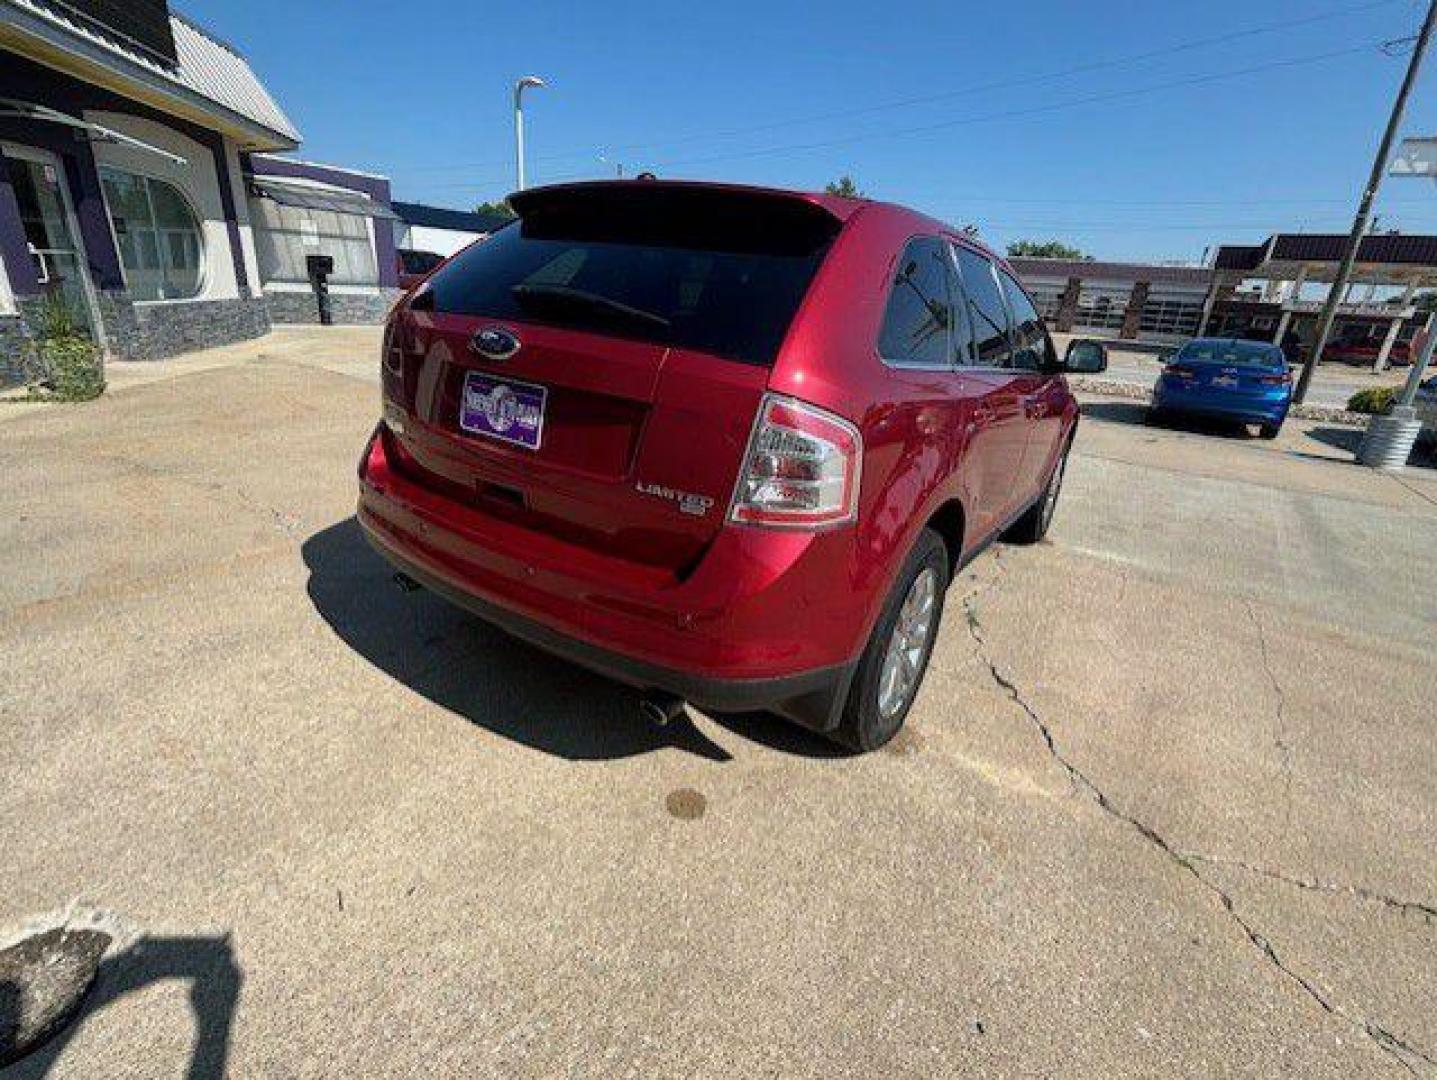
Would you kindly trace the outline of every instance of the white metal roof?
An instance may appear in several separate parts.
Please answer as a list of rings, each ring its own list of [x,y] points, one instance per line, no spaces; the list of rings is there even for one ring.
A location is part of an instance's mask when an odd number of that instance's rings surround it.
[[[223,111],[275,135],[273,148],[291,148],[302,139],[298,131],[260,81],[241,54],[185,18],[171,13],[171,25],[179,63],[173,69],[131,42],[75,14],[62,5],[43,0],[0,0],[0,23],[11,23],[16,29],[48,31],[45,36],[51,46],[68,38],[77,53],[90,59],[97,50],[116,62],[121,73],[199,97]]]

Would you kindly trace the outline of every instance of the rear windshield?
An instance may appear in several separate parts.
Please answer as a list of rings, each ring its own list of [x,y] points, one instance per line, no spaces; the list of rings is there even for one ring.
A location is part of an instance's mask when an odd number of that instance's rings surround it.
[[[631,192],[605,192],[536,207],[486,240],[465,250],[429,280],[435,311],[555,325],[696,350],[756,365],[770,366],[839,224],[805,204],[796,206],[774,200],[700,192],[646,191],[636,186]]]
[[[1264,367],[1283,367],[1287,363],[1281,349],[1269,344],[1238,341],[1199,340],[1190,342],[1183,346],[1173,358],[1174,361],[1209,361],[1232,365],[1242,365]]]

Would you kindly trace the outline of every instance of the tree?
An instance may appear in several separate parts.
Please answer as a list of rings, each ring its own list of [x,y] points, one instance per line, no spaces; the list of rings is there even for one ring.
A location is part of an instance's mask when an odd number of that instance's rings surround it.
[[[494,216],[510,219],[516,217],[516,213],[505,198],[494,202],[486,201],[476,206],[474,212],[478,214]]]
[[[857,199],[866,197],[866,193],[861,190],[851,176],[844,174],[838,180],[825,185],[825,192],[830,195]]]
[[[1007,255],[1012,256],[1020,256],[1063,259],[1082,259],[1086,258],[1083,252],[1076,248],[1055,240],[1044,241],[1020,240],[1007,244]]]

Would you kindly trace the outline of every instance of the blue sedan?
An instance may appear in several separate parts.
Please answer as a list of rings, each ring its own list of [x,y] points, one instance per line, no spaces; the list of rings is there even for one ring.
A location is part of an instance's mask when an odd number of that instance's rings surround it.
[[[1262,438],[1271,439],[1278,435],[1292,401],[1292,380],[1283,351],[1275,344],[1231,339],[1198,338],[1188,342],[1170,358],[1155,384],[1149,418],[1155,420],[1168,415],[1194,415],[1259,425]]]

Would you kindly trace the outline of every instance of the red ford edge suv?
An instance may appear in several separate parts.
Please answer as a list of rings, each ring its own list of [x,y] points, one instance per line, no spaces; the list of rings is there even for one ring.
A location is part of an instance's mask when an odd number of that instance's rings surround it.
[[[573,184],[521,191],[510,198],[519,219],[449,261],[395,308],[382,339],[383,416],[360,462],[359,520],[370,542],[405,576],[530,642],[642,690],[645,712],[662,722],[688,703],[719,713],[769,709],[859,751],[890,740],[911,707],[936,637],[947,585],[960,567],[1000,534],[1035,541],[1050,524],[1078,412],[1062,371],[1102,371],[1107,359],[1100,344],[1076,341],[1060,362],[1033,303],[1002,260],[947,225],[895,205],[784,191],[701,183],[641,180]]]

